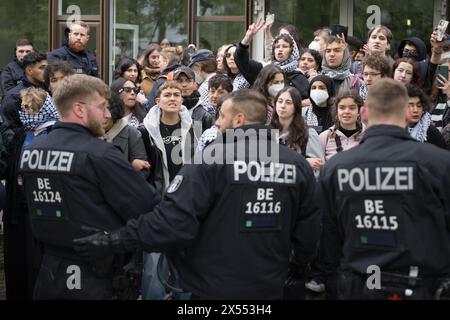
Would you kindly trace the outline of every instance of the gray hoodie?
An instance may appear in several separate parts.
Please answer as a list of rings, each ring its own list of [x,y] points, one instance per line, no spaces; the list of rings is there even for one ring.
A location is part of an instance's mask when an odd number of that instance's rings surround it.
[[[156,104],[148,113],[143,122],[146,129],[149,133],[150,137],[154,142],[157,148],[161,151],[163,162],[164,185],[166,189],[170,185],[169,176],[168,163],[165,146],[160,131],[161,108]],[[196,146],[197,140],[195,133],[193,137],[188,137],[189,132],[193,124],[192,119],[188,110],[185,106],[182,106],[179,113],[181,120],[181,142],[183,162],[184,164],[189,160],[190,156],[186,151],[191,149],[192,142],[191,138]]]

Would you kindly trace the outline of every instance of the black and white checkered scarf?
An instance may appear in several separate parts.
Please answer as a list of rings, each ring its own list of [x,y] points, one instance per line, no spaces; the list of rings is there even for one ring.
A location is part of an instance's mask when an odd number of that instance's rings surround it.
[[[273,60],[270,62],[280,67],[284,72],[286,74],[295,70],[298,68],[298,60],[300,56],[299,50],[297,45],[293,37],[289,34],[288,33],[289,36],[292,40],[293,45],[292,52],[289,58],[286,60],[282,62],[277,61]],[[272,45],[274,43],[277,38],[276,38],[272,41]],[[274,53],[272,53],[272,56],[274,56]]]
[[[19,110],[19,116],[21,121],[25,128],[30,130],[34,130],[38,128],[42,125],[48,122],[54,121],[58,121],[60,118],[59,114],[56,108],[50,95],[47,93],[47,97],[44,103],[39,112],[35,113],[30,113],[23,109]]]
[[[421,118],[414,127],[410,128],[408,128],[409,130],[410,135],[415,139],[420,142],[426,142],[427,140],[427,132],[431,124],[431,116],[428,112],[424,112]]]

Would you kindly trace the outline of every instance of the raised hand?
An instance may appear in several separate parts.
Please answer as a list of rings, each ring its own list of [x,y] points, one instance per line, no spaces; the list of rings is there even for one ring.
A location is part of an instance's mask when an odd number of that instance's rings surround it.
[[[265,24],[264,19],[263,17],[260,17],[256,23],[251,24],[248,28],[245,36],[241,42],[244,45],[249,45],[251,41],[256,34],[264,25]]]

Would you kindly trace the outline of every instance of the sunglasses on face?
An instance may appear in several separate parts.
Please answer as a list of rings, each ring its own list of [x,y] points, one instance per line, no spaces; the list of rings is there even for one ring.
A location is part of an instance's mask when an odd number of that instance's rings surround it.
[[[126,92],[124,93],[128,93],[135,92],[133,93],[138,94],[140,92],[140,88],[138,87],[124,87],[119,90],[119,93]]]

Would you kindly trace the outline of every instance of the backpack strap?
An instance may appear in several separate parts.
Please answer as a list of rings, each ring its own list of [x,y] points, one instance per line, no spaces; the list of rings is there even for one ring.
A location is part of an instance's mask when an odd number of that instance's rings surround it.
[[[340,137],[339,137],[336,132],[335,136],[336,150],[338,153],[343,151],[343,149]]]

